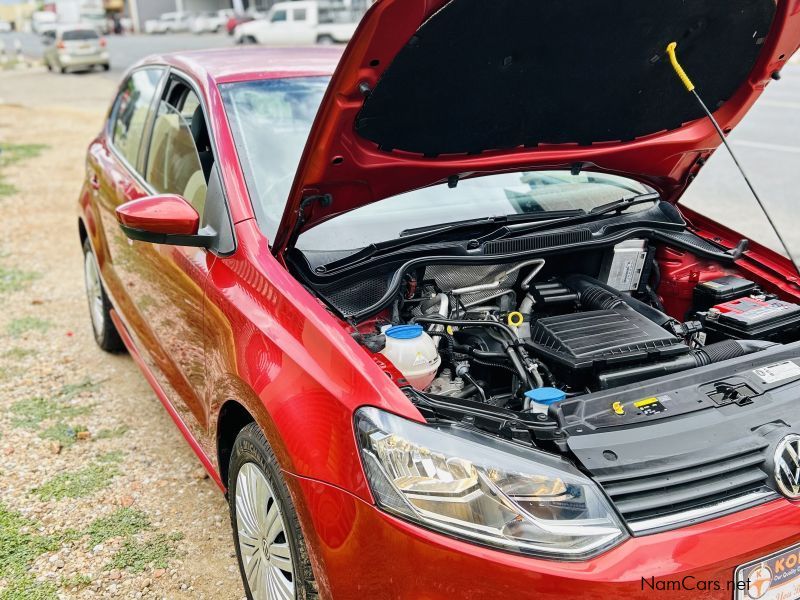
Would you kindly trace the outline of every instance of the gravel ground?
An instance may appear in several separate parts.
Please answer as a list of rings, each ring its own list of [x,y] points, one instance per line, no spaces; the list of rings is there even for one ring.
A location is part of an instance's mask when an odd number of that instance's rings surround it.
[[[98,75],[62,77],[36,70],[0,73],[0,196],[4,234],[0,240],[0,463],[0,600],[49,598],[142,597],[242,598],[243,594],[237,573],[225,499],[206,474],[128,355],[109,356],[98,349],[92,339],[82,280],[82,258],[77,235],[76,202],[80,187],[86,146],[98,130],[116,84]]]

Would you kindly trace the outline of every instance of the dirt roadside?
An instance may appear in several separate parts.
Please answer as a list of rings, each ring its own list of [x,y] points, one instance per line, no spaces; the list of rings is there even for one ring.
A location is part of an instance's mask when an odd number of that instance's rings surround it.
[[[76,202],[82,179],[86,146],[99,129],[116,83],[100,75],[58,75],[32,71],[0,73],[0,212],[4,232],[0,240],[0,510],[0,600],[92,597],[241,598],[243,593],[236,567],[225,499],[210,480],[128,355],[109,356],[96,347],[91,335],[82,278],[82,258],[77,235]]]

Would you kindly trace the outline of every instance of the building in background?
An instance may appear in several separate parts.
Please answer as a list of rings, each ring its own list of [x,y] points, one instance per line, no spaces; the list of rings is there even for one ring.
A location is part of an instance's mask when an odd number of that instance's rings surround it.
[[[23,31],[28,27],[33,14],[38,8],[41,3],[34,0],[24,1],[14,2],[0,2],[0,20],[6,21],[12,24],[16,30]]]

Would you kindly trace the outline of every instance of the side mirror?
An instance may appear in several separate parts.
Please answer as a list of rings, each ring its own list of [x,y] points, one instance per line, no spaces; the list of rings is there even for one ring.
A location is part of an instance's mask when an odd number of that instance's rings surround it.
[[[199,216],[196,210],[180,195],[164,194],[133,200],[119,206],[116,210],[116,216],[122,230],[130,239],[153,243],[183,246],[210,247],[217,234],[209,228],[199,231]]]

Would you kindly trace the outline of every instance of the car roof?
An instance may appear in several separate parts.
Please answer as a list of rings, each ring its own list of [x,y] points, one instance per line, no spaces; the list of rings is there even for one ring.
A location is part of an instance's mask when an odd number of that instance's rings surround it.
[[[147,64],[165,64],[184,71],[202,85],[210,80],[217,84],[239,81],[276,78],[301,75],[332,75],[344,50],[340,47],[310,46],[289,48],[245,47],[190,51],[151,56],[142,61],[139,66]]]

